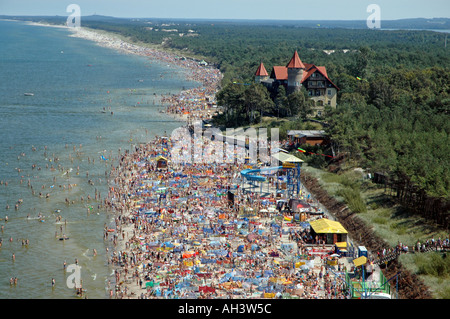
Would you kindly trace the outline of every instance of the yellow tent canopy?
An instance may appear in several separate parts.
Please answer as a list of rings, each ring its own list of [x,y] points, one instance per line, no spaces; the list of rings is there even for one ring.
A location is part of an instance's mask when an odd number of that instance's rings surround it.
[[[354,259],[353,262],[354,263],[356,267],[363,265],[367,262],[367,258],[365,256],[361,256],[361,257]]]
[[[347,246],[347,242],[336,242],[335,244],[337,248],[346,248]]]
[[[166,158],[162,156],[159,156],[154,159],[157,161],[158,161],[162,160],[167,161],[167,158]]]
[[[283,163],[287,162],[290,163],[300,163],[304,162],[304,161],[297,157],[293,155],[284,153],[282,152],[280,152],[273,155],[271,156],[274,158],[282,162]]]
[[[338,222],[330,220],[326,218],[320,218],[322,219],[315,220],[310,222],[310,225],[315,232],[318,233],[333,233],[346,234],[348,233],[346,229]]]

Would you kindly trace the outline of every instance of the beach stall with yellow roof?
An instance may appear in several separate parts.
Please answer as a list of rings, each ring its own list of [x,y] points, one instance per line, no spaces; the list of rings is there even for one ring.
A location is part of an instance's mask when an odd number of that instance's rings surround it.
[[[167,169],[168,165],[168,161],[167,158],[166,158],[162,156],[159,156],[155,158],[155,160],[157,163],[157,168],[160,169]]]
[[[338,242],[347,242],[347,236],[348,232],[339,222],[335,221],[326,218],[322,218],[310,222],[311,234],[314,238],[317,235],[324,239],[326,244],[334,244]]]

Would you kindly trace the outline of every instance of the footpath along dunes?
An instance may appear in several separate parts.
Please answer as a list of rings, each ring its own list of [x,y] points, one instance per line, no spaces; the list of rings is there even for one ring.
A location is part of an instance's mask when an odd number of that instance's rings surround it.
[[[328,211],[334,215],[337,219],[352,234],[353,238],[360,238],[361,244],[366,246],[371,252],[381,251],[392,248],[383,239],[376,235],[370,226],[365,224],[357,215],[352,213],[344,204],[339,202],[322,189],[317,179],[309,175],[303,174],[302,179],[302,183],[308,188],[318,201],[326,207]],[[383,269],[386,278],[390,278],[400,272],[398,287],[400,299],[428,299],[432,298],[428,288],[419,277],[409,271],[399,263],[396,258],[388,263],[388,266]]]

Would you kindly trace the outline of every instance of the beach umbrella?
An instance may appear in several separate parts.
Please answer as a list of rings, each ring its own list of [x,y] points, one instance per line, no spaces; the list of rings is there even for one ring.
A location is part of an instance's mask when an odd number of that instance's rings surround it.
[[[301,270],[306,272],[310,270],[310,268],[305,264],[300,266],[300,270]]]

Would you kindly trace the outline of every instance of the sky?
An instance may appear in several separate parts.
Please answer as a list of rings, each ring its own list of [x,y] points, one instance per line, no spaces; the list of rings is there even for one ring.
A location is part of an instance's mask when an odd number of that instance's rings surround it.
[[[177,18],[200,19],[261,19],[284,20],[366,20],[374,12],[366,10],[371,3],[379,6],[381,20],[391,20],[409,18],[450,18],[450,0],[307,0],[155,0],[0,0],[0,15],[52,15],[69,16],[72,11],[67,12],[67,7],[71,4],[78,4],[82,16],[95,14],[118,17],[135,18]]]

